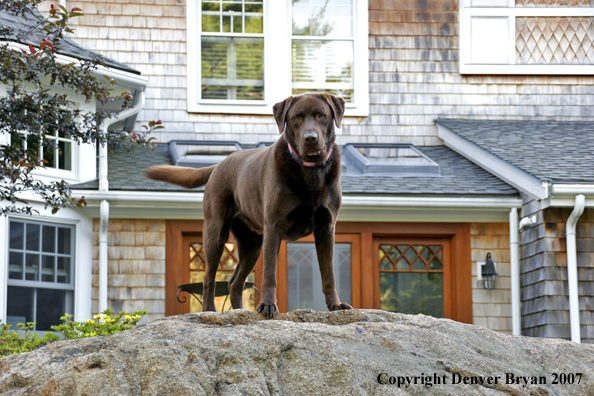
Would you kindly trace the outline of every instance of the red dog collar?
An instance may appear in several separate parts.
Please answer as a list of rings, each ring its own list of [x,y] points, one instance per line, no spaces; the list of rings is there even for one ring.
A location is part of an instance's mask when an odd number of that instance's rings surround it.
[[[296,162],[305,167],[309,167],[313,168],[318,167],[322,167],[326,165],[333,151],[333,147],[331,146],[327,156],[323,163],[319,164],[304,161],[298,156],[293,148],[289,142],[287,142],[289,150],[290,153],[292,157]]]

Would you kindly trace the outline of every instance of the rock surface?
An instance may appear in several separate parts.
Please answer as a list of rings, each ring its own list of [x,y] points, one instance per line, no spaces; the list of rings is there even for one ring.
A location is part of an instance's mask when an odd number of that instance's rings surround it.
[[[436,395],[594,395],[594,346],[577,344],[562,340],[510,336],[444,319],[390,313],[372,310],[357,310],[327,313],[299,310],[267,321],[253,311],[238,310],[220,314],[211,313],[191,314],[163,318],[112,336],[58,342],[29,353],[12,356],[0,360],[0,393],[8,395],[318,395],[397,395],[401,394]],[[506,383],[506,373],[527,378],[528,383]],[[530,385],[533,376],[542,383]],[[399,381],[407,381],[407,376],[411,383],[397,385]],[[426,386],[426,376],[433,385]],[[554,384],[555,377],[564,383]],[[581,373],[580,384],[576,373]]]

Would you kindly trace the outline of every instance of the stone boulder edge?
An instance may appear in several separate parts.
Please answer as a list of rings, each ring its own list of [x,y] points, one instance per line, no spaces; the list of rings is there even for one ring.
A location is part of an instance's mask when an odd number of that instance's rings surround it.
[[[0,359],[0,393],[4,395],[396,395],[404,394],[437,395],[594,395],[594,346],[578,344],[558,339],[542,339],[507,335],[445,319],[392,313],[376,310],[358,310],[335,312],[294,311],[269,320],[252,311],[236,310],[220,314],[212,313],[189,314],[162,318],[112,336],[57,342],[32,352]],[[412,384],[408,387],[377,383],[380,372],[392,376],[445,376],[446,383],[426,387],[421,384]],[[451,384],[453,377],[501,377],[497,384]],[[545,377],[546,384],[505,384],[506,373],[527,377]],[[555,374],[582,373],[580,384],[552,384]]]

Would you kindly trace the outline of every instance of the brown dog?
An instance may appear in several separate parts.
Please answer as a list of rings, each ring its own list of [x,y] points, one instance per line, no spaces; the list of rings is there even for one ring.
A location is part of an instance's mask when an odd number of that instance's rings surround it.
[[[214,297],[215,277],[224,247],[231,231],[238,246],[239,261],[228,285],[233,309],[242,308],[242,292],[246,278],[252,271],[264,247],[262,295],[257,311],[271,318],[278,313],[276,294],[276,272],[279,250],[282,240],[294,241],[313,232],[328,310],[353,309],[350,305],[340,302],[336,292],[333,264],[335,222],[341,204],[340,153],[335,143],[334,122],[339,128],[343,116],[345,103],[344,99],[325,93],[307,93],[287,98],[273,107],[274,116],[282,137],[269,148],[243,150],[233,153],[217,165],[199,169],[170,166],[151,167],[146,174],[149,178],[174,183],[191,189],[206,184],[204,196],[204,242],[207,265],[204,281],[203,311],[215,311]]]

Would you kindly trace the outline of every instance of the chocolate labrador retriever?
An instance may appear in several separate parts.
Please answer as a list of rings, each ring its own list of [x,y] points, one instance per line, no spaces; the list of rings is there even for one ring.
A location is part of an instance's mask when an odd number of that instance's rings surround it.
[[[251,273],[263,249],[263,276],[261,301],[256,310],[270,318],[278,313],[276,294],[276,273],[279,250],[282,240],[294,241],[313,232],[327,307],[330,311],[352,309],[350,305],[340,302],[336,291],[333,264],[335,222],[341,203],[340,154],[335,141],[334,124],[340,128],[346,103],[343,99],[327,93],[306,93],[292,96],[273,106],[274,116],[282,137],[269,148],[243,150],[233,153],[217,165],[199,169],[171,166],[156,166],[148,169],[147,176],[152,179],[165,181],[191,188],[206,184],[204,196],[204,243],[207,264],[204,280],[203,311],[214,311],[215,276],[224,247],[231,231],[238,246],[239,261],[229,283],[230,300],[234,309],[242,308],[242,293],[247,276]]]

